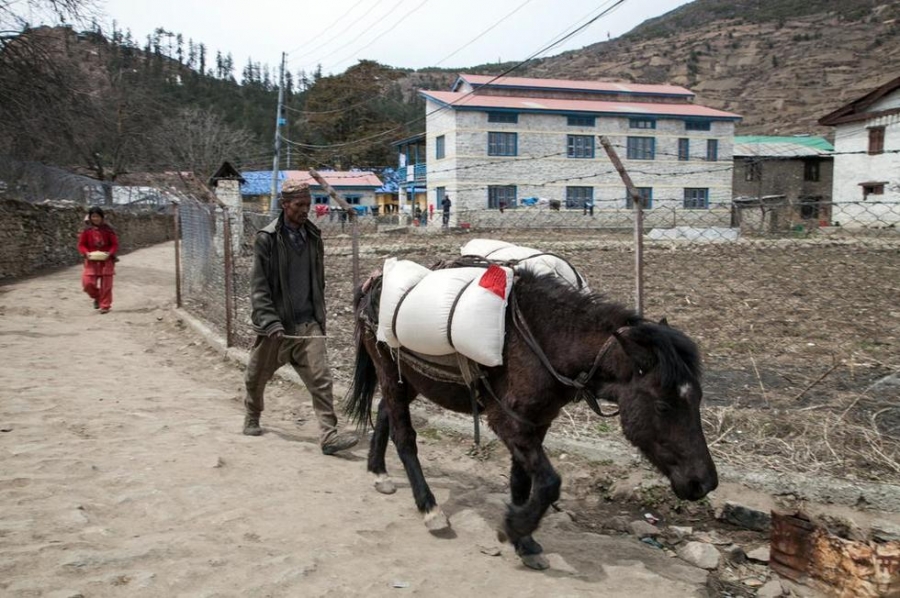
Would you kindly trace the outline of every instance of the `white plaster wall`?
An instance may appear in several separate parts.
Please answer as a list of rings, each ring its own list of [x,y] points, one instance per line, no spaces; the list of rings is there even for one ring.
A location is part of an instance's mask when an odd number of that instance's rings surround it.
[[[900,116],[896,114],[838,126],[835,133],[834,181],[833,194],[834,208],[831,219],[845,226],[862,226],[900,223]],[[869,126],[885,126],[884,154],[868,155]],[[884,195],[870,195],[864,200],[862,182],[886,182]],[[894,100],[900,107],[900,94],[895,94]]]
[[[428,102],[427,132],[429,161],[428,172],[429,202],[436,196],[436,187],[445,186],[458,210],[484,209],[487,205],[488,185],[516,185],[518,199],[534,196],[565,201],[566,185],[593,187],[596,209],[625,207],[625,192],[623,183],[597,140],[594,159],[566,158],[566,140],[568,134],[608,135],[637,187],[653,187],[654,207],[681,207],[685,187],[704,187],[710,189],[710,207],[730,204],[732,193],[732,154],[734,125],[730,122],[713,122],[710,131],[685,131],[683,119],[658,119],[656,130],[629,129],[629,117],[597,118],[595,127],[568,127],[565,115],[519,113],[519,123],[487,123],[487,112],[442,110],[434,113],[438,105]],[[518,155],[514,157],[487,156],[488,132],[518,132]],[[627,136],[653,136],[656,140],[656,160],[626,160],[626,140]],[[678,161],[677,155],[679,137],[691,139],[691,161]],[[446,159],[434,161],[434,138],[442,134],[446,137]],[[719,139],[718,162],[706,162],[706,139]]]

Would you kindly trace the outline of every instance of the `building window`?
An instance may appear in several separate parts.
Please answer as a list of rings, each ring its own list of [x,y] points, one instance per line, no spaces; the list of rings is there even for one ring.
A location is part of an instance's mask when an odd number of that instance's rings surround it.
[[[685,123],[685,130],[690,131],[711,131],[711,121],[705,120],[686,120]]]
[[[446,193],[446,187],[436,187],[436,206],[440,207],[445,197]]]
[[[745,160],[744,169],[744,181],[760,181],[762,177],[762,163],[755,159]]]
[[[594,137],[590,135],[567,135],[567,158],[594,158]]]
[[[868,129],[869,133],[868,154],[871,155],[881,154],[884,150],[885,127],[872,127]]]
[[[445,156],[445,135],[440,135],[435,140],[435,154],[436,159],[443,159]]]
[[[870,183],[862,183],[863,195],[864,199],[871,195],[883,195],[884,193],[885,183],[881,182],[872,182]]]
[[[707,161],[718,161],[718,140],[714,139],[708,139],[707,142]]]
[[[629,118],[629,127],[639,129],[656,129],[656,120],[651,118]]]
[[[588,203],[593,203],[593,187],[577,186],[566,186],[566,208],[575,209],[582,209],[586,207]]]
[[[709,192],[708,188],[684,188],[684,200],[683,207],[686,209],[704,209],[708,208],[709,202]]]
[[[808,160],[804,162],[804,181],[816,182],[820,181],[820,162],[816,160]]]
[[[678,141],[678,161],[686,161],[690,160],[690,140],[686,138],[680,138]]]
[[[800,197],[800,215],[802,219],[811,220],[818,220],[820,216],[820,205],[823,199],[820,195],[817,197]]]
[[[488,155],[495,156],[517,156],[517,133],[493,132],[488,132]]]
[[[361,201],[361,196],[345,196],[345,198],[348,204],[353,205],[359,205]]]
[[[516,198],[517,188],[513,185],[505,186],[488,186],[488,209],[499,209],[501,205],[505,208],[516,207]]]
[[[641,198],[641,204],[643,209],[647,209],[652,208],[653,192],[652,187],[637,187],[636,190]],[[633,200],[626,188],[626,207],[630,209],[634,208]]]
[[[567,122],[568,126],[593,127],[595,126],[595,117],[591,116],[585,116],[573,115],[567,117]]]
[[[635,160],[653,160],[655,157],[655,138],[651,137],[627,137],[627,158]]]
[[[518,122],[518,114],[514,112],[488,112],[488,122],[493,123],[510,123],[514,124]]]
[[[315,195],[314,200],[315,204],[320,205],[325,205],[329,204],[329,196],[325,195]]]

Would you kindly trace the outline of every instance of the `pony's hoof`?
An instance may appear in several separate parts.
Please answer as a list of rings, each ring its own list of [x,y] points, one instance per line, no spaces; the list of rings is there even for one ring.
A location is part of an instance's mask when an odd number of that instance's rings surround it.
[[[529,555],[521,555],[520,557],[524,565],[529,568],[535,570],[547,570],[550,566],[549,561],[541,554],[533,554]]]
[[[443,531],[449,529],[450,525],[449,521],[439,506],[437,506],[424,515],[424,522],[428,530],[433,533]]]
[[[374,486],[377,492],[388,495],[395,493],[397,489],[392,479],[386,476],[378,476],[375,481]]]

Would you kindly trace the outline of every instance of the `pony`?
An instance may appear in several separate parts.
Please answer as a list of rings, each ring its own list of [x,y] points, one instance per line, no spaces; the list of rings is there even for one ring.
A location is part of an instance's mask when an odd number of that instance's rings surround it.
[[[510,499],[499,537],[509,541],[526,567],[543,570],[549,565],[533,535],[549,506],[558,500],[562,481],[541,445],[551,425],[564,406],[582,398],[599,414],[597,396],[616,403],[624,435],[668,479],[677,498],[698,501],[718,486],[717,472],[707,446],[701,423],[701,362],[697,346],[689,337],[662,321],[655,324],[623,306],[606,300],[602,295],[579,290],[558,277],[524,272],[516,273],[506,312],[506,339],[501,367],[480,367],[475,385],[434,375],[412,365],[412,354],[407,356],[376,340],[376,331],[381,276],[374,277],[356,290],[354,299],[357,349],[353,382],[344,409],[363,429],[374,424],[366,467],[375,477],[375,490],[388,495],[397,490],[385,467],[385,453],[390,436],[408,477],[415,503],[431,533],[446,531],[451,527],[426,482],[417,454],[416,433],[411,423],[410,404],[419,394],[448,410],[475,415],[476,428],[481,415],[511,454]],[[380,386],[381,397],[372,423],[373,400]]]

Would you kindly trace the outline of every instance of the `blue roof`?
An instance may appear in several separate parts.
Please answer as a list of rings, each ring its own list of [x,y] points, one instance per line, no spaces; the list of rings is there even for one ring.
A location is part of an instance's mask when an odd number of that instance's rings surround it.
[[[241,173],[245,181],[240,188],[242,195],[271,195],[271,188],[272,170],[265,171],[245,171]],[[280,193],[282,181],[287,177],[285,171],[279,171],[278,186],[278,190]]]

